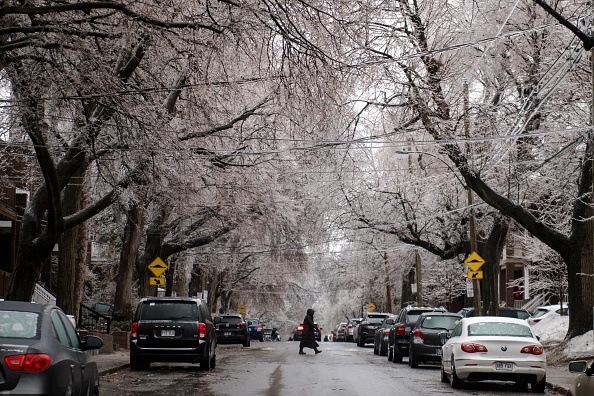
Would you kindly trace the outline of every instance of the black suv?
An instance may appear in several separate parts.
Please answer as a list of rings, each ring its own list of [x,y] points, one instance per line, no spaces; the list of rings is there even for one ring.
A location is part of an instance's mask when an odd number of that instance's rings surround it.
[[[221,314],[214,317],[214,323],[216,328],[217,340],[217,344],[241,344],[245,347],[250,347],[250,333],[248,325],[241,314]]]
[[[409,336],[406,332],[407,327],[412,328],[416,322],[420,314],[427,312],[448,312],[445,308],[410,306],[406,306],[400,310],[394,325],[389,329],[388,344],[388,360],[392,361],[395,363],[401,363],[404,356],[409,356]]]
[[[390,313],[372,312],[368,312],[362,319],[360,324],[357,327],[354,336],[354,340],[359,347],[364,347],[366,343],[370,342],[374,342],[374,339],[376,330]]]
[[[130,366],[131,370],[149,369],[151,362],[181,362],[200,363],[200,370],[208,370],[216,366],[216,348],[217,342],[215,328],[206,302],[200,299],[188,297],[151,297],[141,299],[136,309],[132,325],[130,339]]]

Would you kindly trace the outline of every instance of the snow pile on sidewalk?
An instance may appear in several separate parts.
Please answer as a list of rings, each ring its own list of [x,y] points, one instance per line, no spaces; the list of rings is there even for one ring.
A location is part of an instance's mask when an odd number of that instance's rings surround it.
[[[568,341],[564,341],[567,331],[569,318],[566,316],[552,315],[545,318],[533,326],[533,330],[543,344],[548,347],[547,355],[552,357],[556,360],[563,361],[580,358],[591,359],[594,355],[594,332],[590,331],[581,336],[575,337]]]

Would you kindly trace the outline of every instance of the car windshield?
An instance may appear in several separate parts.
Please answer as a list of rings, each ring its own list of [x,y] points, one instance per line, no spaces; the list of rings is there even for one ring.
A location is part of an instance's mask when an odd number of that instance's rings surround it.
[[[381,316],[373,316],[369,315],[368,318],[368,322],[375,323],[381,323],[386,317],[385,315]]]
[[[452,330],[455,326],[460,320],[460,318],[455,316],[427,316],[423,321],[421,327],[427,329],[439,329]]]
[[[237,324],[241,323],[242,322],[242,318],[238,317],[222,317],[220,318],[222,323]]]
[[[539,308],[535,313],[533,316],[533,318],[537,318],[543,316],[549,312],[551,312],[548,310],[543,308]]]
[[[37,332],[38,327],[37,324],[39,316],[38,313],[13,311],[0,311],[0,338],[27,338],[29,339],[38,337]]]
[[[183,301],[179,302],[168,301],[166,302],[161,301],[157,302],[153,301],[146,301],[142,307],[142,320],[171,320],[188,319],[193,317],[193,314],[197,308],[196,303]]]
[[[473,323],[468,326],[468,336],[500,336],[523,337],[534,337],[529,327],[529,326],[514,323],[502,322],[476,322],[478,323]]]

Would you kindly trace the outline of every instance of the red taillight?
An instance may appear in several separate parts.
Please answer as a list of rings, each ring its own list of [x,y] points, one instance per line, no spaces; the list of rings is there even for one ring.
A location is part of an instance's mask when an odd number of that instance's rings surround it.
[[[260,330],[262,329],[262,325],[257,325],[256,324],[255,329]]]
[[[237,324],[237,327],[245,327],[246,323],[244,322],[240,322],[242,323]]]
[[[138,336],[138,322],[133,322],[131,328],[131,337],[133,338],[137,338]]]
[[[488,349],[484,345],[473,343],[462,343],[461,346],[462,351],[463,351],[467,353],[474,353],[478,352],[480,353],[484,352],[488,352]]]
[[[424,337],[420,329],[415,329],[412,334],[413,334],[413,342],[418,343],[423,343],[424,341]]]
[[[384,329],[383,332],[384,335],[388,335],[390,330],[391,329]]]
[[[521,349],[521,353],[537,355],[539,355],[543,354],[544,351],[542,346],[536,345],[532,345],[524,347]]]
[[[352,325],[348,325],[347,328],[348,329],[354,327]]]
[[[35,372],[39,372],[43,371],[49,367],[51,363],[51,357],[46,354],[28,354],[24,355],[16,355],[5,357],[5,361],[6,365],[10,370],[14,371]]]
[[[404,325],[402,325],[398,327],[396,333],[400,336],[405,336],[406,334],[405,330],[406,326]]]
[[[199,323],[198,329],[199,331],[199,338],[206,338],[206,323]]]
[[[299,331],[303,331],[304,327],[302,326],[297,326],[297,330]]]

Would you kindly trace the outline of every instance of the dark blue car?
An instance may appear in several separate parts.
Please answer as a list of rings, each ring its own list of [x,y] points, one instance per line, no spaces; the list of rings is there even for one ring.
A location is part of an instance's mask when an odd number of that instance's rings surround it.
[[[259,319],[255,318],[247,318],[246,320],[248,324],[249,328],[250,335],[250,339],[256,339],[262,342],[264,341],[264,337],[263,326]]]

